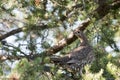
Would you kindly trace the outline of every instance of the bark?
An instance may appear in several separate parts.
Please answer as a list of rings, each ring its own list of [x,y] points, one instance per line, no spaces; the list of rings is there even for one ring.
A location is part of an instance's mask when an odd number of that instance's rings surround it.
[[[115,10],[119,8],[120,8],[120,1],[116,1],[116,2],[111,3],[113,4],[109,4],[99,5],[98,8],[93,11],[94,12],[90,14],[94,16],[92,17],[94,17],[98,20],[99,19],[101,19],[107,15],[111,10]]]

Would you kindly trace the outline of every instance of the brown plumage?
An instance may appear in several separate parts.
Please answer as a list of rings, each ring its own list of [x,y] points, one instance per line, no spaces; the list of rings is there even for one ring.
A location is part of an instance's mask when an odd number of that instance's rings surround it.
[[[60,64],[60,65],[70,69],[70,70],[75,71],[80,71],[81,74],[82,72],[82,68],[87,64],[91,63],[94,59],[93,49],[89,44],[87,39],[83,32],[79,30],[75,30],[77,31],[74,31],[74,34],[80,39],[81,43],[79,47],[73,50],[68,54],[63,57],[54,58],[56,57],[50,59],[55,63]]]

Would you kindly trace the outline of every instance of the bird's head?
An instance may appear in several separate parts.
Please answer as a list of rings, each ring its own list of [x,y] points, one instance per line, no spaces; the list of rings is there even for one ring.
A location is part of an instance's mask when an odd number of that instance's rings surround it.
[[[83,35],[83,31],[77,30],[75,30],[73,31],[74,35],[75,35],[80,38],[82,38],[84,34]]]
[[[73,31],[74,35],[78,37],[80,39],[81,43],[81,45],[88,45],[88,41],[86,37],[83,32],[83,31],[76,29],[78,30],[75,30]]]

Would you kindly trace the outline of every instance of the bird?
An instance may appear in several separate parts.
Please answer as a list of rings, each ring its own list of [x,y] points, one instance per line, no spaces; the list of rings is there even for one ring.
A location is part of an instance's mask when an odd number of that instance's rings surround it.
[[[79,38],[81,43],[78,47],[74,49],[70,52],[62,57],[51,57],[51,61],[55,63],[55,64],[59,64],[59,65],[68,69],[71,71],[78,72],[81,74],[82,74],[82,71],[85,65],[87,64],[91,64],[94,60],[95,58],[92,46],[90,45],[84,33],[82,33],[84,32],[78,29],[77,29],[73,31],[73,34]]]

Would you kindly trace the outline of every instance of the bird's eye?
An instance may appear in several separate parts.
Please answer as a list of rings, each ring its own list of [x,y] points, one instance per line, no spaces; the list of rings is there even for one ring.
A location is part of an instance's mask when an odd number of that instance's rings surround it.
[[[79,31],[76,33],[81,33]]]

